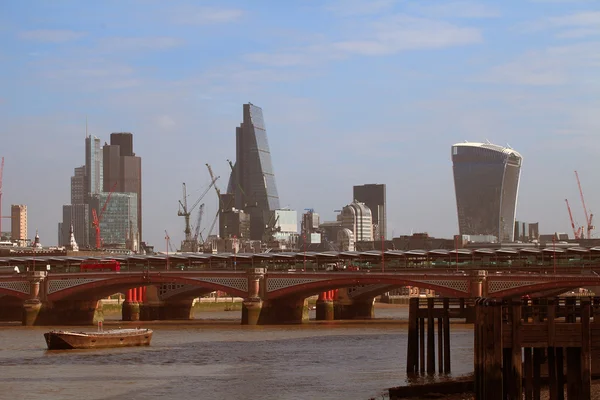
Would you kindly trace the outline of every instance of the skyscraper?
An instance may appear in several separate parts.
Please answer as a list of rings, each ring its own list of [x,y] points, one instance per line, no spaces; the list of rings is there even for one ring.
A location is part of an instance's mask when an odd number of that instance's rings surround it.
[[[71,204],[84,204],[86,197],[86,177],[86,169],[85,165],[74,169],[74,174],[71,178]]]
[[[103,186],[103,159],[100,139],[94,136],[90,135],[85,138],[85,190],[86,202],[89,196],[102,192]]]
[[[380,240],[382,235],[385,239],[387,235],[386,196],[386,184],[364,184],[366,185],[354,186],[353,189],[353,200],[363,203],[371,210],[374,229],[373,234],[375,240]]]
[[[135,226],[138,241],[142,241],[142,201],[141,158],[135,155],[133,151],[133,133],[123,132],[121,133],[112,133],[110,136],[110,145],[105,144],[103,148],[103,191],[108,193],[114,186],[114,192],[121,193],[135,193],[137,204],[135,208],[137,214],[135,220],[137,221]]]
[[[452,155],[455,189],[457,205],[459,229],[460,235],[493,235],[501,242],[513,241],[520,172],[523,157],[513,149],[487,143],[457,143],[452,146]]]
[[[234,193],[236,208],[244,210],[250,215],[250,239],[255,240],[261,240],[265,229],[265,212],[273,211],[280,208],[279,200],[263,116],[262,109],[252,104],[243,104],[243,121],[240,126],[236,128],[236,162],[232,172],[228,188],[228,193]]]
[[[28,233],[27,226],[27,205],[11,205],[11,240],[16,241],[19,246],[26,246]]]

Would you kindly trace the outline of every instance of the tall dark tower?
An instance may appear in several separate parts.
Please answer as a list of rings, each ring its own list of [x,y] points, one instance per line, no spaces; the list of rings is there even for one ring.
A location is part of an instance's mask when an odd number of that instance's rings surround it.
[[[133,137],[132,133],[111,133],[110,140],[110,145],[105,144],[103,148],[103,184],[104,192],[109,192],[116,182],[115,192],[128,193],[136,193],[137,197],[137,224],[138,236],[140,243],[142,240],[142,177],[141,158],[135,155],[133,151]]]
[[[387,235],[386,198],[386,184],[364,184],[366,185],[354,186],[353,189],[353,200],[364,203],[371,211],[372,215],[372,221],[374,228],[373,233],[374,240],[380,240],[382,235],[385,239]]]
[[[261,240],[266,226],[265,216],[266,212],[275,210],[280,208],[278,193],[270,153],[263,116],[262,109],[252,104],[243,104],[243,121],[240,126],[236,128],[236,162],[230,178],[228,193],[234,193],[236,208],[241,209],[250,214],[250,239],[255,240]]]
[[[458,217],[460,235],[494,235],[500,243],[513,241],[520,172],[523,157],[513,149],[487,143],[460,143],[452,146],[452,157]]]

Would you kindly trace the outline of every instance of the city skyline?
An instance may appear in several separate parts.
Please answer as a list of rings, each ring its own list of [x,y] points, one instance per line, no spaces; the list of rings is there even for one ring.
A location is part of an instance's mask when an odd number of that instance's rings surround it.
[[[239,106],[250,101],[261,106],[268,115],[269,146],[276,171],[280,205],[299,211],[312,207],[324,221],[335,220],[335,210],[351,202],[353,185],[386,183],[388,236],[425,231],[436,237],[449,237],[458,232],[449,145],[464,140],[510,144],[528,160],[522,171],[517,220],[540,222],[541,232],[571,232],[564,198],[569,198],[578,223],[584,220],[573,170],[578,170],[588,206],[594,212],[600,205],[599,173],[595,164],[600,148],[594,134],[600,130],[597,68],[600,49],[600,13],[594,1],[508,1],[493,5],[482,1],[419,2],[371,1],[334,1],[270,4],[204,2],[202,7],[178,0],[170,3],[129,1],[116,4],[49,3],[35,0],[0,5],[0,55],[5,71],[0,81],[0,155],[5,157],[2,215],[9,215],[11,204],[26,204],[30,233],[38,229],[43,245],[56,243],[56,222],[61,220],[61,205],[69,203],[69,178],[79,164],[87,114],[89,134],[105,138],[112,132],[132,132],[136,138],[136,152],[144,156],[144,240],[164,251],[166,228],[175,244],[183,238],[183,224],[176,214],[182,181],[187,183],[190,194],[210,184],[205,162],[212,165],[223,193],[230,170],[226,160],[235,158],[235,127],[239,125]],[[218,206],[215,194],[207,194],[205,215],[214,215]]]

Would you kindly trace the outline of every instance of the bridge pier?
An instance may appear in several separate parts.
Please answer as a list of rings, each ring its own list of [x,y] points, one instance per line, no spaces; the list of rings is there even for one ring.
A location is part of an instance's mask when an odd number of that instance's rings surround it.
[[[334,320],[359,319],[370,319],[374,318],[374,306],[375,298],[369,298],[355,299],[350,297],[348,288],[344,288],[336,290],[337,297],[334,301]]]
[[[348,304],[342,301],[338,301],[337,303],[334,303],[334,315],[336,320],[359,319],[373,319],[375,315],[374,310],[374,305],[375,299],[361,300],[355,300]]]
[[[261,325],[280,324],[300,324],[309,320],[309,314],[308,299],[298,298],[284,299],[280,298],[272,301],[244,301],[244,310],[242,316],[242,324],[251,324],[251,317],[255,318],[258,313],[257,324]],[[245,321],[244,315],[247,316]],[[252,302],[252,306],[248,305]],[[262,303],[259,307],[259,302]]]
[[[144,287],[144,301],[141,303],[139,303],[139,312],[140,320],[143,321],[164,320],[164,305],[162,301],[160,301],[158,294],[158,287],[154,285],[149,285],[151,286]]]
[[[40,284],[45,278],[47,273],[43,271],[32,271],[27,273],[30,284],[30,298],[24,301],[23,305],[22,322],[22,326],[32,326],[39,323],[39,316],[43,306],[40,298]]]
[[[138,300],[138,288],[134,288],[132,289],[128,289],[126,294],[126,298],[122,305],[122,321],[140,321],[140,306]]]
[[[316,302],[316,321],[330,320],[334,320],[334,302],[331,296],[331,291],[327,291],[320,294]]]

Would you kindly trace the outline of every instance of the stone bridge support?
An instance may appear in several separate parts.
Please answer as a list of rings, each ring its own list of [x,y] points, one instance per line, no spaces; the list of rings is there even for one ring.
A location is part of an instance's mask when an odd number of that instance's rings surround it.
[[[39,318],[40,313],[44,305],[40,297],[45,298],[45,290],[40,294],[41,284],[46,277],[47,273],[44,271],[31,271],[26,274],[30,283],[30,298],[24,301],[23,306],[22,325],[27,326],[32,326],[40,323]]]
[[[327,292],[320,293],[316,302],[316,320],[321,321],[325,320],[326,321],[334,320],[334,291],[325,291]]]
[[[349,296],[348,288],[338,289],[338,299],[334,303],[334,320],[359,319],[371,319],[375,317],[374,308],[375,298],[365,299],[354,299]]]
[[[264,284],[265,280],[264,277],[266,270],[263,268],[251,268],[247,270],[248,276],[248,297],[243,301],[242,310],[242,325],[256,325],[260,323],[262,324],[261,319],[263,304],[263,299],[266,293],[266,289]]]

